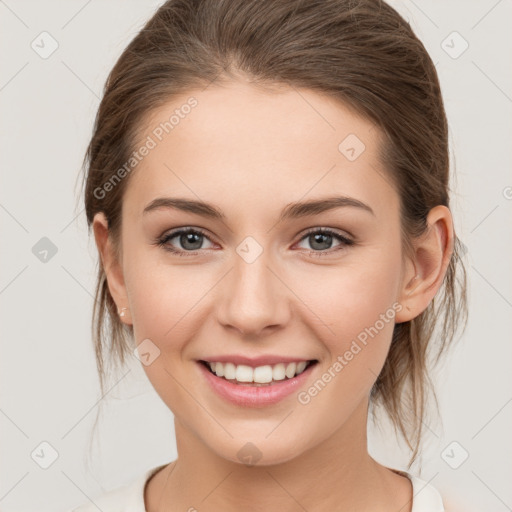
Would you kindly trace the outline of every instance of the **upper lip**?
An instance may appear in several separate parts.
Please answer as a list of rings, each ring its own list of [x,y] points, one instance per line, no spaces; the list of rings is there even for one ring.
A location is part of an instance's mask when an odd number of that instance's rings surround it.
[[[268,365],[273,365],[281,363],[300,362],[302,361],[307,362],[313,360],[297,357],[273,355],[263,355],[255,357],[251,357],[233,354],[231,355],[221,355],[208,357],[200,360],[207,362],[218,362],[225,363],[229,362],[238,365],[245,365],[253,367]]]

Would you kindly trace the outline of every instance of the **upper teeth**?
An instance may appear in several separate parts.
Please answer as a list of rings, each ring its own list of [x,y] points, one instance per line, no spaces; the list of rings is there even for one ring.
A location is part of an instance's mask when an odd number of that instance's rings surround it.
[[[241,382],[270,383],[273,379],[275,381],[284,380],[285,377],[290,378],[303,372],[307,364],[304,360],[300,362],[280,363],[272,366],[268,365],[256,367],[255,368],[245,365],[236,365],[232,363],[208,362],[209,368],[218,376],[230,380],[234,380]]]

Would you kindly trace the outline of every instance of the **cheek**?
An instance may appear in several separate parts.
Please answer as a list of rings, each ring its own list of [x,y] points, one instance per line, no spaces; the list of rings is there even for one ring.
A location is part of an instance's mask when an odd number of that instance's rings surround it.
[[[306,279],[296,280],[295,291],[318,317],[326,328],[321,336],[327,344],[334,348],[341,341],[354,338],[366,328],[374,325],[383,315],[387,315],[388,323],[396,308],[395,302],[398,294],[400,275],[400,254],[393,250],[387,252],[374,250],[360,257],[348,258],[336,266],[311,268]]]
[[[316,335],[326,349],[328,355],[311,387],[303,390],[298,397],[299,401],[312,416],[325,414],[326,409],[330,411],[329,417],[325,419],[324,428],[329,431],[337,429],[368,396],[385,362],[392,338],[396,313],[402,308],[395,300],[395,278],[399,277],[393,273],[393,265],[388,265],[383,260],[381,266],[356,267],[339,272],[337,280],[333,277],[324,289],[324,294],[317,292],[308,296],[315,305],[311,308],[319,312],[323,325],[317,326]],[[389,273],[383,272],[388,267]]]
[[[134,250],[125,263],[125,280],[130,299],[130,304],[137,343],[146,337],[158,339],[160,344],[173,338],[173,344],[185,335],[183,329],[190,324],[189,319],[197,302],[206,294],[211,285],[204,280],[205,274],[194,271],[193,267],[185,265],[178,265],[172,262],[171,257],[166,255],[163,249],[152,248],[148,250]]]
[[[130,261],[126,263],[125,285],[129,291],[135,340],[150,353],[151,360],[143,364],[143,369],[155,390],[172,411],[180,411],[183,416],[198,414],[194,401],[190,402],[190,396],[183,392],[182,385],[190,379],[189,370],[180,363],[188,343],[203,324],[196,321],[197,313],[201,308],[201,299],[213,285],[204,281],[204,275],[199,275],[190,267],[162,263],[156,259],[154,255],[133,253]]]
[[[317,325],[316,337],[321,340],[329,355],[330,360],[326,362],[321,382],[334,382],[324,397],[329,401],[350,390],[352,397],[343,399],[356,402],[368,393],[381,370],[386,358],[392,338],[396,314],[402,307],[396,301],[400,275],[400,254],[398,250],[390,249],[386,251],[368,251],[364,256],[349,264],[315,270],[318,274],[316,280],[314,273],[308,277],[307,283],[301,282],[302,288],[297,292],[312,311],[318,314],[319,321],[309,323]]]

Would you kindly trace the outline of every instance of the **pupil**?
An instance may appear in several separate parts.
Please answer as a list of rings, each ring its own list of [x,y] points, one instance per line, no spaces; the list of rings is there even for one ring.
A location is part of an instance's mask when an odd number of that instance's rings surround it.
[[[180,242],[181,242],[183,247],[186,248],[193,250],[198,249],[200,249],[201,245],[201,239],[202,235],[194,233],[186,233],[181,236],[181,238]],[[191,247],[186,245],[190,242],[193,246]],[[198,245],[194,246],[194,243]]]
[[[322,246],[322,241],[325,245],[327,242],[327,247],[316,247],[318,249],[328,249],[332,240],[332,235],[323,233],[317,233],[319,234],[312,235],[313,239],[313,243],[311,245],[314,249],[316,243],[318,243]]]

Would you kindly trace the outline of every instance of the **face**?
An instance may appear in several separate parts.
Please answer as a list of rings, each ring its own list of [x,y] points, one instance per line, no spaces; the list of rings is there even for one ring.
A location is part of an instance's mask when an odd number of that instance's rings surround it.
[[[399,198],[378,158],[379,132],[376,127],[342,105],[312,91],[287,88],[269,92],[243,82],[209,88],[176,98],[147,118],[140,145],[152,139],[155,143],[130,177],[122,207],[122,258],[120,264],[129,315],[137,344],[144,343],[145,370],[154,388],[179,421],[198,441],[223,458],[240,463],[242,450],[257,450],[261,465],[287,461],[315,446],[356,421],[367,408],[368,395],[384,363],[389,348],[404,278],[400,231]],[[201,361],[243,363],[251,368],[271,365],[270,375],[278,380],[283,369],[272,364],[280,360],[287,363],[313,361],[301,375],[265,386],[234,384],[212,374]],[[208,203],[212,209],[175,203],[162,198]],[[169,134],[159,126],[179,109]],[[247,368],[235,369],[235,376],[244,380]],[[194,108],[182,108],[193,95]],[[269,368],[257,372],[265,381]],[[316,207],[295,205],[320,201]]]

